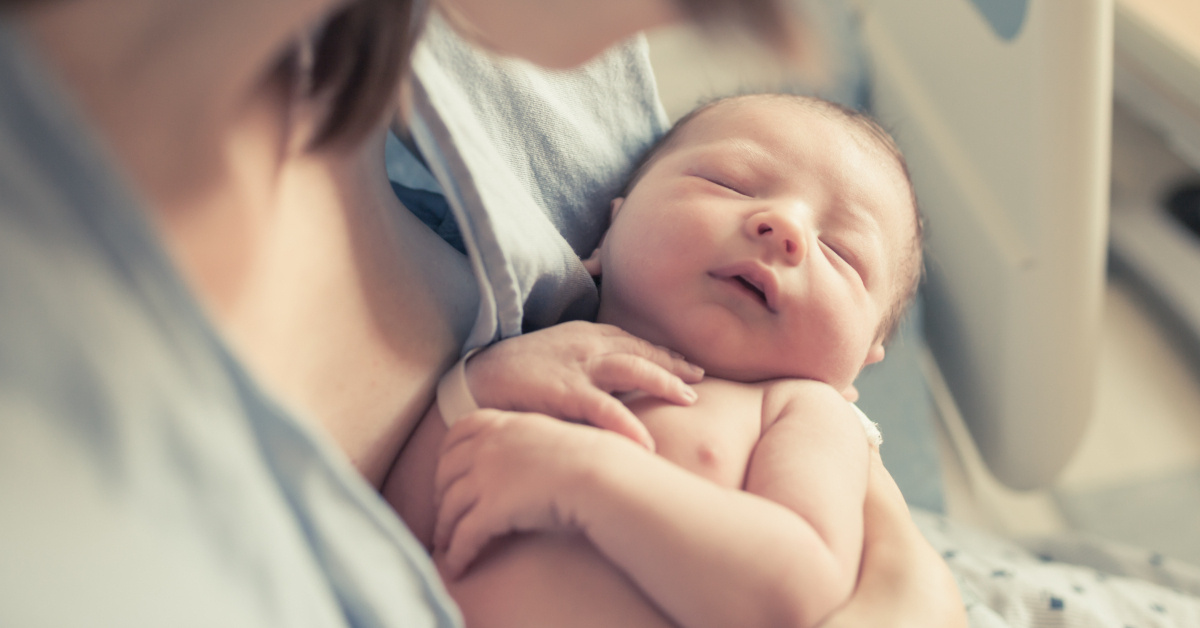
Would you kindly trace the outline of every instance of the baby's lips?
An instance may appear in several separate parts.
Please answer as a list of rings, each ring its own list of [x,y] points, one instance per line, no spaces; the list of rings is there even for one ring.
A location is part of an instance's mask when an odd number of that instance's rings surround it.
[[[728,280],[742,281],[753,286],[761,292],[767,308],[772,312],[778,312],[777,304],[779,295],[779,288],[778,279],[772,269],[756,261],[747,261],[734,264],[709,274],[715,277]]]

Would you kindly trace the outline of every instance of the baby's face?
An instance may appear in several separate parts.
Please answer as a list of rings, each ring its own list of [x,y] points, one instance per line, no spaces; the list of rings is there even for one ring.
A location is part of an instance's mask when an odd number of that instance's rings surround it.
[[[865,365],[884,357],[878,326],[897,299],[904,261],[913,244],[915,220],[907,182],[893,158],[847,120],[779,98],[752,98],[723,103],[695,118],[654,162],[626,198],[615,201],[613,223],[599,252],[603,276],[600,322],[616,324],[637,335],[680,352],[714,376],[740,381],[760,381],[782,377],[816,379],[843,390]]]

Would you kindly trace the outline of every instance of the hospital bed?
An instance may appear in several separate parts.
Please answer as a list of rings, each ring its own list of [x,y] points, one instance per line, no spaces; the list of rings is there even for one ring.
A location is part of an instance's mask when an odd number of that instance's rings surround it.
[[[835,77],[858,84],[840,91],[844,98],[861,99],[893,133],[907,156],[927,225],[927,277],[920,302],[885,361],[860,377],[861,405],[884,428],[884,457],[926,533],[955,569],[975,626],[1033,626],[1042,611],[1076,613],[1073,625],[1122,625],[1116,621],[1142,616],[1112,609],[1113,598],[1140,604],[1170,585],[1169,611],[1200,621],[1200,574],[1159,559],[1148,574],[1107,546],[1042,545],[1037,552],[957,527],[936,514],[943,507],[933,426],[947,413],[962,417],[976,447],[997,479],[1017,489],[1046,486],[1069,459],[1090,416],[1104,276],[1111,90],[1112,1],[1094,0],[821,0],[821,19],[851,42]],[[477,279],[488,284],[470,346],[517,333],[568,312],[586,311],[586,297],[565,299],[577,279],[570,267],[556,276],[545,269],[595,246],[596,225],[585,225],[619,189],[627,170],[622,151],[635,152],[666,125],[653,88],[629,79],[623,69],[643,63],[636,42],[573,74],[541,73],[516,61],[483,59],[450,38],[434,20],[435,43],[417,51],[411,142],[420,148],[425,163],[415,163],[396,139],[389,143],[389,174],[396,183],[445,194],[450,207],[432,221],[445,226],[448,211],[464,229],[464,247],[476,257]],[[928,392],[945,381],[953,408],[939,407]],[[652,97],[611,102],[639,89]],[[1062,566],[1052,560],[1060,550],[1076,564]],[[1105,583],[1085,589],[1080,573]],[[527,130],[548,128],[554,142]]]
[[[1107,224],[1111,100],[1112,2],[1101,0],[911,0],[902,2],[861,1],[863,35],[869,51],[874,112],[895,134],[907,157],[928,227],[924,336],[980,453],[995,477],[1015,489],[1045,487],[1069,460],[1090,417],[1101,315]]]

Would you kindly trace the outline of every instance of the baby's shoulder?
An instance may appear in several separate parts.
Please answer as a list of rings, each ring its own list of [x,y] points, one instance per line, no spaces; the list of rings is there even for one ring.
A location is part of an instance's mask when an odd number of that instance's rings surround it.
[[[846,400],[842,394],[831,386],[820,381],[803,379],[780,379],[763,384],[763,407],[764,423],[769,424],[783,417],[798,418],[810,418],[827,414],[843,414],[852,415],[854,411],[853,404]]]
[[[828,421],[832,419],[833,424],[842,426],[856,434],[859,426],[864,431],[869,443],[877,447],[882,443],[882,437],[877,424],[872,421],[853,403],[847,400],[839,391],[824,383],[812,380],[778,380],[769,384],[764,394],[763,411],[764,430],[777,420],[802,421]]]
[[[816,380],[786,378],[750,385],[762,387],[764,396],[769,400],[781,402],[793,401],[815,403],[848,403],[843,395],[830,385]]]

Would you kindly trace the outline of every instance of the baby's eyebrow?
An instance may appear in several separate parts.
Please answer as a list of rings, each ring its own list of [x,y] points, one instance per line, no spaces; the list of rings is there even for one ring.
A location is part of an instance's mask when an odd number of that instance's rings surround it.
[[[736,165],[741,166],[755,173],[764,171],[781,172],[783,167],[782,160],[757,142],[744,138],[725,138],[719,141],[709,145],[704,152],[709,156],[728,161],[736,161]]]
[[[780,158],[757,142],[743,138],[738,138],[731,141],[731,150],[735,151],[744,164],[756,171],[765,170],[782,171],[783,162]]]
[[[834,215],[835,219],[846,224],[853,229],[870,232],[874,235],[878,235],[882,228],[878,218],[875,214],[852,199],[838,204],[837,210]]]

